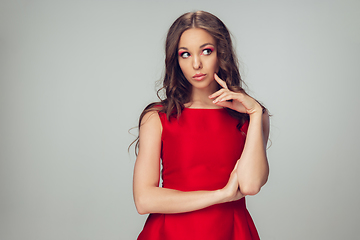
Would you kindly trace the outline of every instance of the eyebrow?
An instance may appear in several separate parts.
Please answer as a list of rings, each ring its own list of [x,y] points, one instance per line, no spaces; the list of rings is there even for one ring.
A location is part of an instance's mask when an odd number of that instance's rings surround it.
[[[203,44],[198,48],[202,48],[208,45],[210,45],[214,46],[214,44],[210,43],[204,43],[206,44]],[[181,49],[188,50],[188,48],[184,47],[179,47],[179,51]]]

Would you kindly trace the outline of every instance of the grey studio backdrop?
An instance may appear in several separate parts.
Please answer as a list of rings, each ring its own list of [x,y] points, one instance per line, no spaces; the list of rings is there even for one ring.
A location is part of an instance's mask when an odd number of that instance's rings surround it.
[[[134,138],[127,130],[136,125],[142,109],[150,102],[155,100],[155,81],[162,78],[165,34],[171,23],[182,13],[199,9],[212,12],[225,22],[233,35],[241,65],[240,69],[250,94],[263,102],[271,112],[271,146],[268,151],[271,173],[267,184],[257,196],[247,198],[248,207],[263,240],[344,239],[358,239],[360,226],[359,194],[360,182],[359,126],[360,34],[360,1],[108,1],[56,1],[0,0],[0,7],[0,194],[0,240],[62,240],[135,239],[142,228],[146,217],[137,214],[132,197],[132,175],[135,158],[133,151],[127,153],[127,147]]]

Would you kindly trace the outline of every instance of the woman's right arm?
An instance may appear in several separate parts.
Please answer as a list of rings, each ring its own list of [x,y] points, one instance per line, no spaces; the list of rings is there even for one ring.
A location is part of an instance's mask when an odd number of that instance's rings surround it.
[[[133,189],[134,199],[137,210],[140,214],[157,213],[179,213],[192,211],[204,208],[215,204],[237,200],[243,197],[238,187],[238,181],[236,171],[236,165],[231,175],[229,181],[223,189],[212,191],[197,191],[185,192],[172,189],[164,188],[159,187],[160,173],[160,161],[161,143],[162,125],[159,117],[156,111],[146,113],[141,122],[141,126],[139,132],[139,153],[135,164],[133,180]]]

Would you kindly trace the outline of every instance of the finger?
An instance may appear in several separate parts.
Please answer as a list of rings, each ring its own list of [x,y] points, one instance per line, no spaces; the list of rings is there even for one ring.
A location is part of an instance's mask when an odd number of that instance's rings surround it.
[[[238,164],[239,161],[237,161],[231,173],[232,174],[236,174],[236,172]]]
[[[214,93],[209,96],[209,98],[211,98],[212,99],[217,97],[224,93],[226,90],[227,89],[222,89],[224,88],[221,89]]]
[[[237,169],[238,163],[239,165],[239,161],[238,159],[235,165],[234,170]]]
[[[217,100],[218,102],[222,102],[232,100],[236,99],[234,97],[234,95],[230,94],[228,94],[224,95],[226,94],[219,96]]]
[[[232,92],[226,91],[228,92],[225,92],[219,96],[213,101],[214,103],[219,102],[223,102],[225,101],[234,99],[234,94],[230,93]]]
[[[219,78],[217,74],[215,72],[214,74],[214,78],[219,84],[221,86],[226,89],[228,89],[226,83],[226,82]]]
[[[215,105],[226,108],[232,109],[238,112],[243,113],[247,113],[247,109],[241,104],[239,104],[236,106],[234,105],[234,101],[230,102],[231,101],[220,101],[222,102],[218,102],[214,103]]]
[[[234,103],[230,102],[225,102],[227,101],[223,102],[219,102],[213,103],[218,106],[232,109],[232,104]]]
[[[228,94],[227,93],[223,93],[217,97],[213,100],[213,103],[216,104],[218,102],[224,102],[224,100],[222,100],[228,96]]]

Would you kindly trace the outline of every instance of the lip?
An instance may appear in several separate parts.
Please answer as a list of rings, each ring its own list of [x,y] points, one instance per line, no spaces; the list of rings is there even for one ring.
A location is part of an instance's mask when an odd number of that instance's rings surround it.
[[[203,80],[206,76],[206,74],[198,73],[199,74],[195,74],[192,78],[197,81],[199,81]]]

